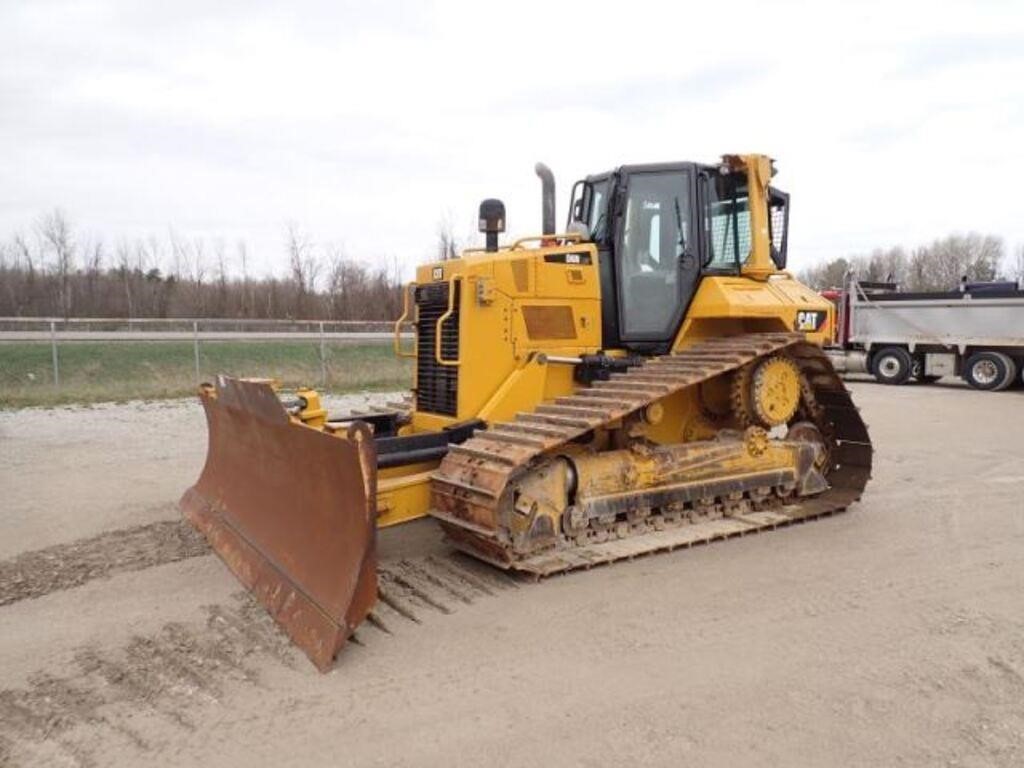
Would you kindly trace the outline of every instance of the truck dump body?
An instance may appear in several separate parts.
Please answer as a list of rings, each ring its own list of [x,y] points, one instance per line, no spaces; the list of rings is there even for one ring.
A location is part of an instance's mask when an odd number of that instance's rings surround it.
[[[1024,346],[1024,291],[1014,290],[995,294],[983,292],[915,293],[893,293],[870,296],[850,294],[850,342],[865,344],[892,343],[921,344],[939,344],[951,346]]]

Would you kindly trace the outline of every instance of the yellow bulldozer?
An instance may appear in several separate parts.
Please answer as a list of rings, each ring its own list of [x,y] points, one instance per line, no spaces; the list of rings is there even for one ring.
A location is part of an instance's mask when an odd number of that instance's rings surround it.
[[[288,398],[269,381],[223,377],[199,388],[209,427],[208,457],[199,481],[182,498],[183,511],[232,570],[319,668],[326,670],[377,598],[377,529],[430,515],[454,547],[495,566],[537,577],[802,521],[842,510],[860,497],[870,474],[872,450],[866,426],[820,346],[830,335],[833,306],[786,272],[789,196],[771,185],[774,163],[764,155],[725,155],[719,163],[628,165],[575,182],[565,232],[556,232],[554,178],[542,163],[542,233],[501,245],[506,210],[498,199],[481,203],[479,224],[487,245],[418,268],[415,281],[404,287],[404,311],[394,326],[395,353],[414,359],[415,372],[408,404],[364,414],[330,416],[314,390],[301,389]]]

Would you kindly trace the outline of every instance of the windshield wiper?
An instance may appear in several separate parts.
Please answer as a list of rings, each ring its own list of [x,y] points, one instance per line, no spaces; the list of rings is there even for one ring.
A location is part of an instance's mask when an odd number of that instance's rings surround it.
[[[687,245],[681,214],[678,196],[674,196],[674,205],[677,227],[679,234],[679,239],[678,244],[680,248],[680,255],[685,255]]]

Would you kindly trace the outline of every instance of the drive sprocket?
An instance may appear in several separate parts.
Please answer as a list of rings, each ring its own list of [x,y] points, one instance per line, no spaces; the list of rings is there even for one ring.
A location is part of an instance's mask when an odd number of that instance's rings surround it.
[[[773,355],[744,366],[734,373],[731,396],[733,409],[738,421],[745,426],[759,426],[767,429],[787,423],[795,416],[800,405],[803,386],[803,377],[796,363],[785,355]]]

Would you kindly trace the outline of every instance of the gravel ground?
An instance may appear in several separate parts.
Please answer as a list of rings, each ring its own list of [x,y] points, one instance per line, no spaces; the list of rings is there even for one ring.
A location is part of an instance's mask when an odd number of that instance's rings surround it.
[[[579,764],[1018,766],[1024,760],[1024,392],[978,393],[956,385],[889,387],[852,383],[877,447],[875,476],[864,499],[848,513],[800,526],[524,585],[448,551],[429,520],[381,533],[382,579],[386,597],[329,674],[317,674],[178,517],[174,503],[201,469],[205,443],[202,410],[192,401],[0,413],[0,765],[330,765]],[[365,404],[358,396],[331,403],[338,410]]]

